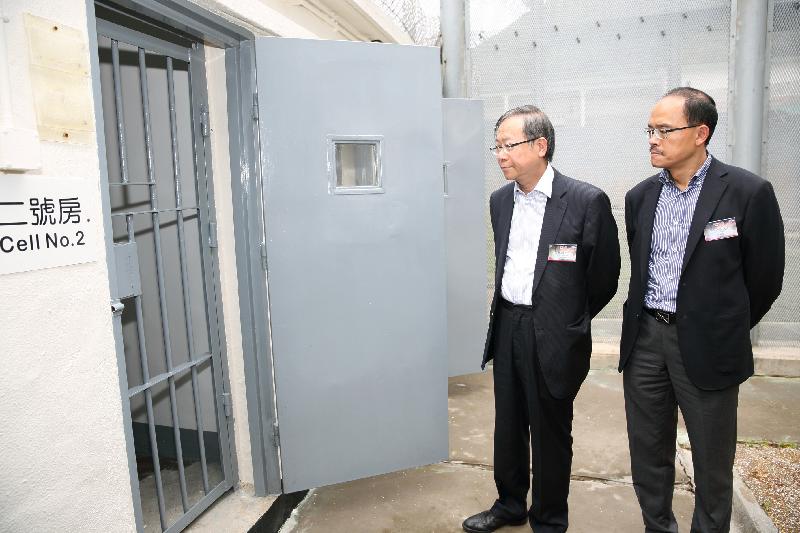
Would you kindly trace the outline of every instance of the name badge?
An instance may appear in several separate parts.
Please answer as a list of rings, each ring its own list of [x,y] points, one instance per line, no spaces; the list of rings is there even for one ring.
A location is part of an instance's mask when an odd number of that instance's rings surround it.
[[[549,246],[548,261],[559,262],[576,262],[577,254],[577,244],[551,244]]]
[[[712,241],[730,238],[738,236],[738,232],[735,218],[726,218],[709,222],[704,229],[704,233],[705,241]]]

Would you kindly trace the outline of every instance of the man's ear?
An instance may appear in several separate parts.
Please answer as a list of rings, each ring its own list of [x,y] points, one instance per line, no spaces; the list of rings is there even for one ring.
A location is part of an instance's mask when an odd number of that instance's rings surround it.
[[[540,137],[535,141],[535,145],[536,145],[538,149],[538,153],[539,157],[545,157],[548,149],[548,142],[546,138]]]
[[[700,146],[705,144],[710,134],[710,128],[705,124],[700,124],[696,129],[697,132],[695,142],[696,146]]]

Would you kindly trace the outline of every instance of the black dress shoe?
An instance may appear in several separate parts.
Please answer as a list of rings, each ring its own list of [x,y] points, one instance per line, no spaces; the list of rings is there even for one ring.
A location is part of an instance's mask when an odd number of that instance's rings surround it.
[[[509,520],[495,516],[490,509],[472,516],[468,518],[463,522],[462,526],[465,531],[469,533],[489,533],[507,525],[512,525],[516,526],[526,524],[529,518],[525,517],[514,520]]]

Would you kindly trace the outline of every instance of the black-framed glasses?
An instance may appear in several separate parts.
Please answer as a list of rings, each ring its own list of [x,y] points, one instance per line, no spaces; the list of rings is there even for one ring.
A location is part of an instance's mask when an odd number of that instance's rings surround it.
[[[696,124],[694,125],[688,125],[683,127],[667,128],[651,128],[649,127],[645,129],[648,139],[654,137],[659,140],[666,139],[669,133],[696,127],[697,127],[701,124]]]
[[[533,138],[529,139],[513,143],[489,147],[489,151],[495,155],[498,155],[503,152],[508,153],[512,151],[514,147],[530,142],[537,140],[539,138]]]

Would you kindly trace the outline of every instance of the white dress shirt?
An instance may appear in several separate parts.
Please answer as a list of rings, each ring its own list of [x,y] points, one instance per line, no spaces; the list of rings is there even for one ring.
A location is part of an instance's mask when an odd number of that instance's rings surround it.
[[[540,237],[546,203],[551,196],[554,171],[549,163],[544,173],[533,190],[525,194],[515,182],[514,193],[514,204],[506,258],[501,285],[501,295],[503,299],[515,304],[531,305],[534,276]]]

